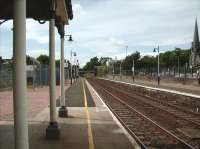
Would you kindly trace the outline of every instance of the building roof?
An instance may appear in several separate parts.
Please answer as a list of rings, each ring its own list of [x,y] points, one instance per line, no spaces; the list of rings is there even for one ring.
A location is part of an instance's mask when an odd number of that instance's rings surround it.
[[[193,42],[197,42],[195,43],[199,42],[199,38],[198,27],[197,20],[196,18],[195,24],[194,37]]]
[[[27,7],[27,11],[26,14],[27,18],[32,18],[36,20],[43,21],[48,21],[51,17],[51,12],[52,0],[26,0]],[[72,20],[73,18],[73,14],[71,0],[55,0],[56,4],[56,20],[58,25],[59,23],[57,22],[61,22],[64,24],[68,24],[68,20]],[[0,20],[6,20],[13,19],[13,6],[14,0],[0,0]]]

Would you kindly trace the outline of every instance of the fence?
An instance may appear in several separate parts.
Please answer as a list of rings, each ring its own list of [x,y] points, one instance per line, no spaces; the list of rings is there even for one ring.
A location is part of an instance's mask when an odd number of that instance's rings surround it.
[[[178,67],[180,68],[175,67],[167,68],[160,67],[160,76],[163,77],[168,77],[181,78],[185,78],[185,77],[193,79],[193,78],[197,78],[197,69],[192,68],[194,69],[183,67]],[[157,77],[157,72],[158,74],[157,68],[149,67],[145,67],[147,68],[135,68],[135,75],[148,75],[153,77]],[[133,74],[132,70],[123,70],[122,68],[121,72],[123,76],[124,75],[131,76]],[[119,67],[115,67],[114,70],[114,74],[116,75],[120,75],[120,69]],[[108,71],[109,74],[113,74],[113,68],[109,68]]]
[[[27,70],[27,85],[29,86],[33,86],[33,87],[37,86],[41,86],[48,85],[49,83],[49,69],[48,65],[40,65],[30,70]],[[9,68],[5,67],[1,67],[0,70],[0,90],[11,89],[12,89],[13,83],[13,70]],[[56,69],[56,84],[59,85],[60,81],[60,69],[58,66]],[[65,69],[65,79],[69,79],[70,75],[69,71],[70,71],[69,69]]]

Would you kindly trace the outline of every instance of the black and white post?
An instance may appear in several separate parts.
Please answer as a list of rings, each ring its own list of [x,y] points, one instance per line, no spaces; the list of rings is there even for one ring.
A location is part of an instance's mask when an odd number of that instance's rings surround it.
[[[154,48],[153,52],[158,52],[157,61],[158,59],[157,65],[158,63],[157,73],[157,77],[158,87],[160,84],[160,66],[159,53],[160,51],[159,46],[156,48]]]

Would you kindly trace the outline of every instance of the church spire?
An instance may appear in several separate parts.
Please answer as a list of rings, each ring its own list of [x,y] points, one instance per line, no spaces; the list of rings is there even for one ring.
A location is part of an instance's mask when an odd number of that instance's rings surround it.
[[[198,30],[197,17],[195,23],[194,37],[193,42],[195,43],[199,42],[199,35]]]

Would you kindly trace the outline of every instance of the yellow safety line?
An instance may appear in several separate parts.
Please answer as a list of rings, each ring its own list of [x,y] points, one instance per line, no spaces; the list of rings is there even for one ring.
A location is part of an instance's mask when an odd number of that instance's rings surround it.
[[[94,149],[94,144],[92,131],[90,118],[90,114],[89,113],[87,101],[85,89],[84,81],[82,81],[83,86],[83,90],[85,105],[85,110],[87,118],[88,128],[88,137],[89,145],[89,149]]]

